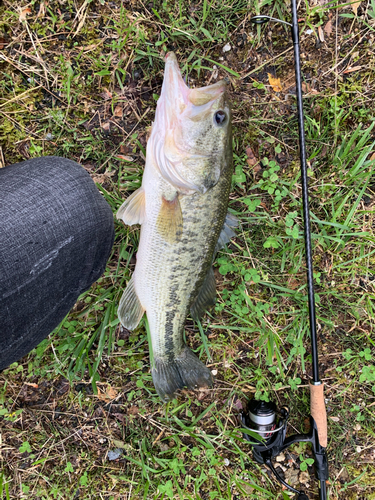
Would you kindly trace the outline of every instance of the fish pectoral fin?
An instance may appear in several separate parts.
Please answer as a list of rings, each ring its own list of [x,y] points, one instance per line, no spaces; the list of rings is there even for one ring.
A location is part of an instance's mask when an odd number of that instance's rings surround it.
[[[179,240],[182,234],[183,224],[182,213],[178,193],[176,196],[170,201],[162,197],[162,202],[156,224],[157,230],[164,240],[171,244]]]
[[[130,226],[136,224],[143,224],[145,217],[145,190],[141,187],[131,194],[120,207],[116,215],[117,219],[122,219],[124,223]]]
[[[136,293],[134,283],[133,276],[129,282],[121,298],[119,305],[117,314],[123,326],[129,330],[134,330],[139,323],[145,311]]]
[[[216,301],[216,283],[214,273],[212,267],[211,267],[208,273],[196,299],[192,305],[190,310],[192,317],[196,320],[201,318],[206,310],[210,307],[214,305]]]
[[[238,220],[235,216],[228,212],[225,220],[215,248],[214,255],[215,256],[217,252],[227,244],[236,234],[234,230],[232,230],[238,226]]]

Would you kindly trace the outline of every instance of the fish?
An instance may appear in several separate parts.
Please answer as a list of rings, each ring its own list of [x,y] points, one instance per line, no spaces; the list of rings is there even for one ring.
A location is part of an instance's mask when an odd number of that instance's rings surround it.
[[[184,327],[189,311],[194,319],[200,318],[208,307],[215,305],[216,285],[212,264],[216,254],[235,234],[236,218],[227,212],[233,172],[231,113],[226,79],[201,88],[189,88],[182,78],[176,56],[172,51],[165,55],[164,79],[146,150],[146,161],[141,187],[130,195],[118,210],[117,217],[127,225],[141,224],[139,244],[134,272],[120,300],[118,314],[121,324],[130,331],[135,329],[146,312],[151,341],[152,362],[151,371],[155,389],[163,401],[170,401],[181,388],[194,389],[213,386],[212,373],[184,343]]]

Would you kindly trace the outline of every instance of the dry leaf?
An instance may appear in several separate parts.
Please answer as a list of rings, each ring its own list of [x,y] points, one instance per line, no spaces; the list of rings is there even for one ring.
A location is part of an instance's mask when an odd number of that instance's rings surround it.
[[[0,50],[1,50],[5,48],[7,44],[7,40],[3,37],[0,37]]]
[[[332,23],[330,19],[326,24],[324,28],[324,32],[326,33],[327,37],[331,37],[330,36],[332,32]]]
[[[262,172],[262,169],[261,164],[260,166],[259,164],[255,166],[253,170],[254,175],[258,174],[258,173]]]
[[[35,388],[38,388],[39,387],[38,384],[35,383],[31,383],[25,382],[25,385]]]
[[[337,422],[341,421],[340,420],[340,418],[335,416],[331,416],[329,417],[332,421]]]
[[[250,146],[249,145],[246,149],[247,160],[246,160],[249,166],[253,166],[257,163],[257,159],[254,154]]]
[[[31,14],[32,12],[30,8],[25,8],[27,9],[23,9],[20,14],[19,19],[20,22],[25,21],[28,14]]]
[[[375,160],[375,152],[371,155],[370,160],[371,161]]]
[[[362,1],[356,1],[352,3],[351,2],[351,6],[353,11],[355,15],[356,17],[357,15],[358,7],[360,6],[361,2]]]
[[[308,472],[306,471],[301,471],[299,475],[299,482],[306,485],[310,480],[310,476]]]
[[[318,27],[318,32],[319,40],[322,42],[324,42],[324,34],[323,30],[321,26]]]
[[[282,88],[281,82],[279,78],[274,78],[272,74],[268,72],[268,76],[269,82],[271,86],[275,92],[279,92],[283,89]]]
[[[109,385],[107,387],[101,388],[99,386],[97,387],[98,391],[98,396],[97,394],[98,399],[103,400],[112,400],[116,398],[117,394],[118,394],[116,390]]]
[[[109,132],[110,132],[110,123],[111,122],[107,121],[103,123],[101,127],[104,131]]]
[[[112,93],[110,92],[105,88],[104,87],[103,93],[102,91],[99,95],[105,100],[113,99],[112,98]]]
[[[122,118],[123,114],[123,110],[122,105],[117,105],[114,110],[114,115],[115,117],[119,117]]]
[[[134,161],[134,158],[132,157],[131,156],[118,154],[117,156],[116,154],[116,158],[130,162]]]
[[[135,415],[137,415],[139,412],[139,408],[135,406],[131,406],[128,410],[128,414]]]
[[[352,72],[360,70],[363,67],[361,66],[357,66],[353,67],[350,67],[346,69],[343,73],[343,74],[347,74]]]

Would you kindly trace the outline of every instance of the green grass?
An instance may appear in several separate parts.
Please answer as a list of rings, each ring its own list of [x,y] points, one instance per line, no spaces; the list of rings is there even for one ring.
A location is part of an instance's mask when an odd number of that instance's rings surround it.
[[[252,458],[248,444],[241,437],[238,412],[253,395],[291,408],[291,432],[303,432],[309,412],[308,382],[311,373],[296,109],[291,41],[284,26],[272,24],[261,27],[250,24],[250,16],[261,13],[290,20],[290,4],[279,1],[150,2],[129,5],[124,2],[51,2],[38,19],[39,4],[32,2],[25,22],[19,21],[19,13],[29,4],[5,0],[0,7],[0,38],[5,35],[7,46],[0,50],[0,156],[8,165],[29,157],[52,154],[65,156],[84,164],[115,213],[125,197],[141,185],[148,129],[152,122],[163,75],[163,53],[174,50],[190,86],[201,86],[226,76],[230,79],[233,111],[234,172],[229,210],[239,218],[240,226],[233,242],[219,253],[214,265],[218,286],[217,305],[197,324],[187,321],[186,337],[190,345],[217,375],[214,390],[195,394],[185,392],[167,406],[160,403],[152,383],[145,321],[132,333],[120,328],[116,313],[118,302],[132,272],[139,239],[138,230],[116,222],[116,241],[104,275],[82,296],[62,324],[28,356],[0,374],[0,498],[74,499],[282,499],[291,498]],[[350,4],[331,2],[323,6],[304,2],[300,9],[303,76],[307,91],[304,99],[321,373],[324,382],[329,426],[330,491],[332,499],[375,499],[374,438],[375,361],[374,330],[374,108],[373,3],[359,7],[357,18]],[[317,498],[309,447],[301,443],[282,463],[287,479],[293,469],[311,486],[310,498]],[[269,84],[267,72],[280,77],[283,90],[276,94]],[[317,43],[318,28],[324,29],[331,20],[332,32],[322,44]],[[118,458],[110,461],[108,453],[120,449]],[[232,49],[224,54],[221,48],[229,42]],[[344,73],[357,65],[362,69]]]

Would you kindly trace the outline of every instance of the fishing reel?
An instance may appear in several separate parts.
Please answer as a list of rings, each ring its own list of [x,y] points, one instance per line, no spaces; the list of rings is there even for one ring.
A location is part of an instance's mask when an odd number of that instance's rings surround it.
[[[244,432],[243,437],[252,444],[254,458],[257,463],[266,465],[272,472],[278,481],[290,490],[297,494],[296,500],[308,500],[308,496],[302,491],[296,489],[284,481],[275,468],[272,462],[273,458],[292,445],[299,442],[310,442],[314,453],[316,477],[320,482],[320,491],[325,488],[325,482],[328,478],[328,465],[326,451],[319,443],[318,430],[314,419],[310,415],[310,432],[306,434],[297,434],[286,437],[288,419],[290,414],[288,407],[282,407],[278,413],[275,403],[262,401],[253,399],[249,403],[246,411],[241,414],[241,422],[244,430],[250,431],[250,434]],[[255,432],[260,439],[253,436]]]

